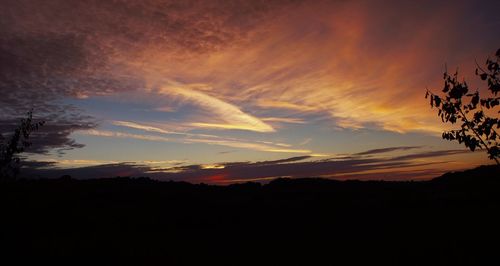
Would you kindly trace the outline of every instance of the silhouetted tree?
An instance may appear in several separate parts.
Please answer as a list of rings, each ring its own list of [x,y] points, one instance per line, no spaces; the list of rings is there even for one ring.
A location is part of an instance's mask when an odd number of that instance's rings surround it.
[[[500,124],[497,108],[499,106],[500,98],[496,96],[500,90],[500,49],[498,49],[493,60],[489,58],[486,61],[486,69],[481,68],[477,63],[476,76],[479,76],[481,80],[487,82],[487,89],[491,95],[481,98],[478,90],[471,93],[465,80],[461,82],[458,79],[458,71],[452,75],[445,71],[444,76],[444,87],[442,91],[445,95],[441,97],[427,90],[425,97],[430,99],[430,106],[438,109],[438,116],[440,116],[443,122],[448,122],[454,124],[461,121],[460,128],[442,132],[442,138],[452,141],[456,140],[460,143],[464,143],[472,152],[477,148],[482,148],[486,149],[489,158],[493,160],[499,165],[500,149],[500,138],[498,131]]]
[[[19,174],[20,160],[18,154],[24,152],[25,148],[31,146],[31,142],[29,140],[31,133],[36,130],[46,122],[42,121],[38,122],[33,122],[33,110],[30,110],[27,114],[27,118],[22,118],[19,124],[12,135],[8,141],[0,134],[0,178],[14,178]]]

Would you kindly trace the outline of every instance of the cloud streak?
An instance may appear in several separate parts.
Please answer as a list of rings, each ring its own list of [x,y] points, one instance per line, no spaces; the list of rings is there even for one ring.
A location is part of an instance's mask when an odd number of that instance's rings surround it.
[[[112,124],[125,127],[142,130],[144,131],[185,136],[185,138],[179,139],[167,139],[163,140],[159,139],[157,141],[190,143],[200,143],[212,145],[216,145],[260,151],[282,153],[312,153],[312,151],[308,149],[297,149],[292,147],[292,145],[284,143],[278,143],[267,141],[256,141],[252,142],[245,140],[235,138],[221,137],[214,135],[200,134],[196,134],[184,132],[176,132],[164,130],[157,127],[125,121],[112,121]],[[107,132],[100,134],[94,134],[98,131],[91,131],[87,134],[98,136],[105,136],[110,137],[114,134],[111,132]],[[118,133],[116,137],[127,137],[136,139],[140,139],[137,135]],[[155,140],[154,136],[148,140],[156,141]],[[143,136],[143,140],[149,137]]]
[[[183,88],[175,87],[167,88],[169,87],[160,89],[161,94],[180,96],[186,100],[198,106],[211,112],[212,115],[225,122],[224,124],[198,122],[189,124],[193,126],[205,128],[226,129],[234,129],[247,130],[259,132],[272,132],[276,131],[272,127],[256,117],[253,116],[242,111],[237,107],[227,102],[221,100],[202,92]]]
[[[375,154],[386,153],[396,151],[404,151],[414,149],[418,149],[423,147],[421,146],[401,146],[399,147],[391,147],[378,149],[374,149],[366,151],[359,153],[354,154],[357,155],[371,155]]]
[[[312,153],[312,151],[307,149],[296,149],[280,143],[266,142],[265,143],[251,142],[243,140],[231,138],[223,138],[214,136],[210,138],[210,136],[203,138],[204,135],[199,135],[186,133],[184,138],[170,138],[161,136],[144,134],[136,134],[130,133],[105,130],[90,129],[92,130],[81,131],[77,134],[101,137],[119,138],[140,140],[161,142],[190,143],[196,143],[222,146],[252,150],[267,152],[282,153]],[[141,129],[149,131],[165,133],[152,127],[144,126],[137,126],[132,124],[131,128]],[[127,123],[120,123],[121,126],[129,124]],[[179,135],[183,133],[175,133]]]

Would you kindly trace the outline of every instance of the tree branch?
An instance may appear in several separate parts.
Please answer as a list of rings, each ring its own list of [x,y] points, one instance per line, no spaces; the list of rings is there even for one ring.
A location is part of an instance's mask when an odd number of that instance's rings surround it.
[[[472,123],[470,123],[465,114],[460,107],[458,110],[464,119],[468,128],[474,133],[482,144],[486,149],[488,152],[488,154],[491,154],[491,152],[490,148],[484,141],[474,128],[469,125]],[[498,166],[500,163],[498,159],[496,157],[492,156]]]

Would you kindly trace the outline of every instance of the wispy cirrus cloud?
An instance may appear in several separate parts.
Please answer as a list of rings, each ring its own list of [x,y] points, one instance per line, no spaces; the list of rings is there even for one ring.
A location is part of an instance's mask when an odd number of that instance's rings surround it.
[[[215,116],[216,119],[224,123],[193,122],[189,124],[195,127],[223,129],[234,129],[247,130],[259,132],[275,132],[274,128],[256,117],[246,113],[236,106],[200,91],[196,91],[192,89],[181,88],[177,87],[165,87],[160,90],[160,93],[172,96],[180,96],[185,100],[211,112],[205,119],[210,119],[211,116]]]
[[[293,115],[308,114],[327,115],[337,126],[350,129],[367,128],[401,133],[414,132],[440,132],[441,126],[422,98],[422,92],[426,86],[440,86],[439,73],[444,61],[452,60],[458,64],[472,65],[463,57],[457,58],[456,54],[464,53],[470,55],[491,53],[496,47],[486,49],[487,43],[466,44],[456,40],[464,40],[459,34],[441,34],[452,25],[463,24],[464,34],[475,36],[474,23],[468,24],[462,20],[460,14],[469,8],[477,8],[469,2],[451,6],[444,2],[436,4],[426,0],[418,7],[395,1],[381,7],[376,2],[364,1],[360,3],[319,1],[311,4],[297,5],[279,12],[250,31],[249,35],[255,37],[252,42],[245,42],[214,52],[209,56],[173,63],[162,69],[163,75],[176,76],[187,84],[202,82],[215,89],[209,91],[210,96],[251,110],[256,109],[269,114],[280,112]],[[199,126],[225,128],[219,124],[202,122]],[[435,66],[432,71],[428,68],[416,68],[416,65]],[[431,43],[438,39],[443,46],[437,47]],[[160,57],[149,62],[160,65]],[[454,49],[445,49],[446,44],[453,45]],[[390,35],[382,29],[392,28]],[[450,8],[455,12],[448,12]]]
[[[215,135],[200,134],[185,132],[177,132],[165,130],[161,128],[153,126],[127,121],[111,121],[112,124],[124,127],[141,130],[149,132],[153,132],[165,134],[178,135],[184,136],[184,138],[178,139],[170,139],[171,142],[194,143],[201,143],[213,145],[228,146],[228,147],[248,149],[252,150],[268,152],[291,153],[312,153],[312,151],[308,149],[299,149],[293,148],[293,146],[289,144],[269,141],[249,141],[247,140],[229,137],[223,137]]]
[[[247,142],[219,139],[200,139],[188,138],[184,140],[189,143],[189,142],[194,143],[203,143],[213,145],[218,145],[231,147],[236,148],[242,148],[247,149],[267,152],[290,153],[310,153],[313,151],[306,149],[300,149],[288,148],[276,145],[276,146],[271,145],[267,144]]]
[[[300,118],[282,117],[268,117],[260,119],[265,122],[277,122],[282,123],[299,124],[305,124],[306,122],[305,120]]]
[[[146,134],[136,134],[125,132],[102,130],[93,129],[79,132],[77,134],[101,137],[124,138],[149,141],[185,143],[198,143],[211,145],[215,145],[259,151],[281,153],[299,153],[303,154],[308,153],[312,153],[312,151],[308,149],[296,149],[287,144],[281,143],[276,143],[264,141],[250,141],[234,138],[226,138],[213,135],[196,134],[165,131],[159,128],[139,124],[131,122],[118,121],[117,125],[143,130],[149,132],[155,132],[165,134],[184,135],[180,138],[176,137],[168,137]]]
[[[135,134],[129,133],[104,130],[91,129],[91,130],[82,131],[77,134],[85,135],[103,137],[124,138],[141,140],[152,141],[167,142],[171,142],[174,140],[166,137],[151,135],[139,134]]]
[[[316,107],[312,106],[309,106],[302,104],[290,102],[272,100],[263,98],[264,99],[261,99],[257,100],[256,104],[258,107],[265,108],[282,109],[286,109],[303,112],[308,112],[319,111],[320,109]]]
[[[109,122],[112,123],[110,124],[117,126],[134,129],[136,129],[148,132],[152,132],[170,135],[191,136],[199,137],[218,138],[218,136],[214,135],[206,134],[194,133],[175,131],[168,130],[163,127],[159,127],[158,125],[151,125],[143,123],[140,123],[128,121],[120,121],[114,120]],[[184,128],[191,129],[191,128],[184,126]]]
[[[166,134],[183,134],[177,132],[171,131],[156,127],[137,123],[126,121],[111,121],[111,124],[130,128],[142,130],[150,132],[154,132]]]

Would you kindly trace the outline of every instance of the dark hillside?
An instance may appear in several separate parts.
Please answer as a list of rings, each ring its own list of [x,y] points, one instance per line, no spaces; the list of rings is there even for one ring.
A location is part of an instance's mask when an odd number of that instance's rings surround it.
[[[144,178],[136,179],[127,178],[99,179],[81,181],[68,179],[46,180],[24,180],[0,184],[0,201],[2,213],[0,223],[1,253],[17,259],[18,264],[25,260],[67,261],[67,265],[85,263],[115,265],[121,260],[136,265],[204,265],[215,262],[222,265],[371,265],[377,262],[387,265],[497,265],[500,261],[499,252],[500,226],[500,173],[497,167],[489,166],[458,173],[451,173],[427,182],[334,181],[322,179],[278,179],[266,185],[251,183],[224,186],[196,185],[178,182],[159,182]]]

